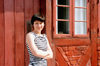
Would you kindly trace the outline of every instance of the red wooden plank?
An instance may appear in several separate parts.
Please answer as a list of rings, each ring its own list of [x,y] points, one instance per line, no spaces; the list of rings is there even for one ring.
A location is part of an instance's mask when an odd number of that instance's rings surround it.
[[[55,28],[56,24],[56,14],[57,16],[56,11],[56,0],[53,0],[53,29],[52,27],[53,31],[53,37],[57,37],[55,36],[56,34],[56,26]]]
[[[67,66],[71,66],[71,62],[65,54],[65,51],[63,51],[62,47],[58,47],[56,48],[60,51],[59,52],[62,56],[62,58],[66,61],[64,61]]]
[[[98,38],[97,43],[100,48],[100,38]]]
[[[5,39],[4,41],[5,38],[4,33],[5,35],[4,31],[5,33],[5,29],[4,16],[4,1],[2,0],[0,0],[0,66],[5,66],[4,62],[5,60],[4,61],[5,57],[4,59],[5,55],[4,57],[5,51],[4,53],[5,49],[4,47],[5,45],[5,41],[4,43]]]
[[[7,1],[9,0],[4,0],[4,5],[5,19],[5,66],[15,66],[15,55],[14,57],[15,52],[14,41],[15,41],[14,32],[14,0],[11,0]]]
[[[99,0],[98,9],[98,22],[99,34],[99,38],[100,36],[100,0]]]
[[[52,1],[50,0],[46,0],[46,33],[51,47],[53,52],[55,52],[55,47],[53,43],[52,45],[52,26],[51,28],[52,24]],[[55,66],[55,56],[53,59],[49,60],[48,61],[48,66],[52,66],[50,65]],[[54,53],[53,53],[54,55],[56,54]]]
[[[40,0],[40,5],[41,13],[44,17],[46,14],[46,0]]]
[[[29,21],[34,13],[33,9],[34,11],[34,5],[33,4],[34,0],[25,0],[25,22]]]
[[[91,30],[90,25],[90,2],[87,2],[87,34],[89,38],[90,36],[90,28]]]
[[[78,38],[80,39],[76,38],[77,39],[73,38],[75,39],[53,39],[53,42],[57,45],[62,46],[60,45],[64,46],[62,45],[66,46],[65,45],[69,46],[74,45],[75,46],[86,45],[90,44],[90,39],[82,39]]]
[[[16,46],[15,50],[16,54],[15,52],[16,56],[15,54],[16,58],[16,59],[15,64],[16,62],[15,66],[24,66],[24,40],[25,42],[24,37],[24,0],[15,0],[15,48]]]
[[[59,50],[59,48],[54,49],[56,50],[56,62],[58,62],[58,66],[68,66],[68,65],[63,56]]]
[[[34,14],[36,14],[40,12],[40,0],[33,0],[34,5],[33,3],[34,6],[33,11],[34,9]]]
[[[91,11],[90,16],[93,16],[89,18],[92,20],[90,20],[91,22],[91,43],[92,41],[91,45],[92,51],[91,49],[92,53],[92,62],[91,60],[92,66],[97,66],[97,30],[98,26],[97,28],[98,24],[97,21],[98,23],[97,17],[98,13],[97,10],[98,12],[97,7],[97,0],[90,0],[90,7],[91,5],[90,10]]]
[[[80,60],[79,63],[80,66],[86,66],[86,65],[91,58],[91,47],[90,45],[84,55],[83,54]]]
[[[33,2],[35,1],[31,0],[25,0],[25,36],[27,32],[27,27],[26,29],[27,25],[27,22],[29,22],[31,18],[34,13],[33,9],[34,11],[33,7],[34,8]],[[25,58],[25,62],[24,66],[28,66],[29,62],[29,55],[25,44],[25,54],[24,52],[25,56],[24,54]]]

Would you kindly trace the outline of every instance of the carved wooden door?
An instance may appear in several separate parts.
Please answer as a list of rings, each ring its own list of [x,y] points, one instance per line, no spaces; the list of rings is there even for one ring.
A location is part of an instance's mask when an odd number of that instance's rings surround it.
[[[50,0],[46,0],[47,2],[46,1],[47,11],[46,16],[50,18],[47,18],[48,23],[47,23],[47,28],[47,29],[51,31],[48,31],[47,30],[47,35],[49,35],[48,37],[52,38],[50,39],[52,44],[50,45],[53,46],[54,56],[55,65],[53,66],[92,66],[92,65],[96,66],[97,64],[97,60],[95,59],[97,59],[96,48],[96,43],[95,38],[94,36],[98,34],[94,31],[93,32],[94,28],[96,30],[96,24],[93,23],[95,22],[90,20],[96,20],[92,17],[89,16],[93,16],[98,14],[93,14],[95,15],[91,14],[97,10],[92,7],[89,6],[92,5],[92,6],[96,5],[96,1],[90,0],[92,1],[88,0],[55,0],[51,1],[53,2],[53,9],[52,7],[51,11],[53,11],[53,14],[51,15],[52,12],[50,12],[50,5],[51,6],[50,2],[51,2]],[[94,11],[90,13],[90,10],[92,10]],[[50,21],[50,19],[53,19],[53,21]],[[92,63],[92,62],[96,62],[96,63]],[[95,26],[93,26],[94,24]],[[52,23],[49,23],[50,22]],[[91,27],[93,28],[90,28]]]

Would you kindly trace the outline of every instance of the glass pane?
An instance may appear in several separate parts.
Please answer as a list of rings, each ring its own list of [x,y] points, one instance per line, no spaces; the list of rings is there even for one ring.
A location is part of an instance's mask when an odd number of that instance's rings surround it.
[[[86,9],[79,8],[75,8],[75,21],[86,21]]]
[[[60,34],[69,34],[69,22],[67,21],[57,21],[57,33]]]
[[[57,4],[60,5],[69,5],[69,0],[57,0]]]
[[[86,7],[87,1],[88,0],[75,0],[75,7]]]
[[[75,22],[75,34],[87,34],[87,26],[86,22]]]
[[[69,19],[69,8],[65,7],[57,7],[57,19]]]

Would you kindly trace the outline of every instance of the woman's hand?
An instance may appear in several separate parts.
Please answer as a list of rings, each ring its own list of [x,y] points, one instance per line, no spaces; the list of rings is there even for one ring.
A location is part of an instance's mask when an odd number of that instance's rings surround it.
[[[53,57],[53,55],[51,51],[49,50],[47,50],[48,55],[43,58],[46,59],[52,59]]]

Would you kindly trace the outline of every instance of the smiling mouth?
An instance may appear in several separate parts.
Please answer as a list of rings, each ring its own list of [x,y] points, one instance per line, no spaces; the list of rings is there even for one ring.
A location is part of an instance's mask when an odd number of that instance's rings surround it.
[[[40,29],[42,28],[37,28]]]

